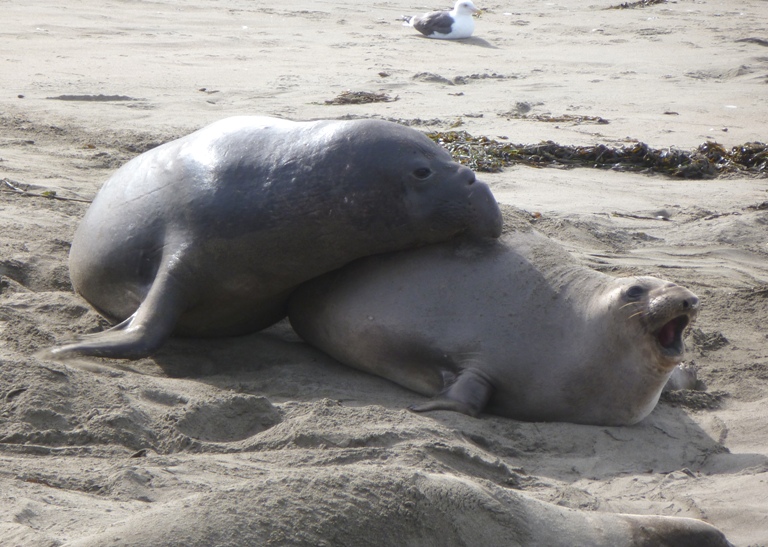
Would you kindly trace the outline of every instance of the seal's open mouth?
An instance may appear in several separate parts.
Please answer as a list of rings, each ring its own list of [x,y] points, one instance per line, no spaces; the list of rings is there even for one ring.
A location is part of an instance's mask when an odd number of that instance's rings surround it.
[[[683,348],[682,335],[684,330],[688,325],[690,321],[688,315],[680,315],[667,323],[656,332],[657,341],[667,354],[683,354]]]

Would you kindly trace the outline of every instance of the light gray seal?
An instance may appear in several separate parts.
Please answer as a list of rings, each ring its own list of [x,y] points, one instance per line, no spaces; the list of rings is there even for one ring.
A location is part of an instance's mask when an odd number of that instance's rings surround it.
[[[136,359],[154,352],[171,334],[202,337],[238,335],[258,331],[285,317],[288,294],[302,282],[339,267],[359,257],[438,242],[465,232],[494,237],[501,233],[501,212],[487,185],[477,180],[473,171],[454,162],[449,153],[420,132],[397,124],[376,120],[295,122],[270,117],[240,117],[224,119],[138,156],[119,169],[103,186],[76,231],[69,256],[73,288],[107,318],[120,323],[111,329],[50,350],[53,357],[77,354]]]
[[[291,297],[289,319],[299,336],[343,363],[383,377],[412,390],[435,399],[412,407],[416,410],[453,410],[475,415],[486,409],[491,413],[527,421],[559,421],[604,425],[626,425],[638,422],[652,411],[670,374],[684,356],[683,333],[699,310],[699,299],[686,288],[652,277],[613,277],[580,265],[559,245],[532,229],[523,229],[496,240],[476,241],[459,240],[357,261],[337,271],[305,284]]]

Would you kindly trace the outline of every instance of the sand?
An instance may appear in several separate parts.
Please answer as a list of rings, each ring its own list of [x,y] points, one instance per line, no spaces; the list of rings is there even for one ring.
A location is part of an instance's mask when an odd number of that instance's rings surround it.
[[[716,525],[737,547],[768,544],[768,182],[745,174],[700,181],[590,169],[537,169],[520,165],[482,176],[501,202],[538,215],[534,225],[592,267],[619,274],[652,274],[686,285],[701,297],[704,308],[685,341],[706,391],[673,394],[635,427],[608,427],[519,422],[486,414],[477,419],[442,411],[419,415],[404,409],[421,397],[386,381],[348,369],[301,342],[284,322],[260,334],[235,339],[171,341],[154,357],[131,362],[93,359],[58,362],[36,358],[34,353],[79,333],[100,331],[107,323],[71,291],[66,258],[74,230],[99,187],[121,163],[155,145],[232,114],[264,114],[300,120],[360,116],[399,120],[423,131],[459,129],[509,142],[619,145],[641,141],[653,147],[691,149],[709,140],[729,147],[767,139],[768,3],[682,0],[635,9],[607,10],[619,1],[483,2],[474,37],[458,42],[427,40],[397,21],[401,15],[448,7],[395,0],[382,2],[288,0],[268,5],[243,1],[2,2],[0,77],[0,545],[511,545],[545,529],[564,514],[594,520],[618,513],[691,517]],[[360,105],[326,105],[345,90],[387,93],[394,101]],[[536,517],[506,520],[519,507],[543,507]],[[554,123],[521,116],[584,116]]]

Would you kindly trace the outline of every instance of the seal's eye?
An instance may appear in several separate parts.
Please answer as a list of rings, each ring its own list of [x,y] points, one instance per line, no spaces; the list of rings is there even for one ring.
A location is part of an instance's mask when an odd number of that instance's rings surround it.
[[[431,169],[424,167],[420,168],[418,168],[413,171],[413,175],[418,179],[420,180],[424,180],[430,177],[432,173]]]
[[[625,293],[625,297],[630,300],[637,300],[645,293],[645,289],[640,285],[633,285],[627,289]]]

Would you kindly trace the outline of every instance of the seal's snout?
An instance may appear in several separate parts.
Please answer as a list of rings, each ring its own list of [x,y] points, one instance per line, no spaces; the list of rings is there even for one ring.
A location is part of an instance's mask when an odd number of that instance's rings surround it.
[[[699,311],[700,301],[698,297],[687,289],[675,284],[669,284],[653,292],[653,296],[649,303],[649,317],[651,325],[661,325],[652,331],[663,354],[673,362],[677,362],[682,358],[684,351],[683,335],[685,330],[695,319]]]
[[[683,309],[688,310],[694,311],[698,310],[699,306],[699,299],[696,295],[691,295],[690,297],[682,300],[681,305]]]
[[[477,180],[475,172],[469,168],[465,166],[460,166],[460,176],[466,180],[467,185],[473,185]]]
[[[473,172],[471,177],[468,181],[469,188],[467,192],[468,203],[472,211],[471,215],[472,221],[467,231],[474,236],[483,238],[486,237],[497,238],[501,235],[503,228],[503,217],[497,202],[490,189],[485,183],[476,179]]]

